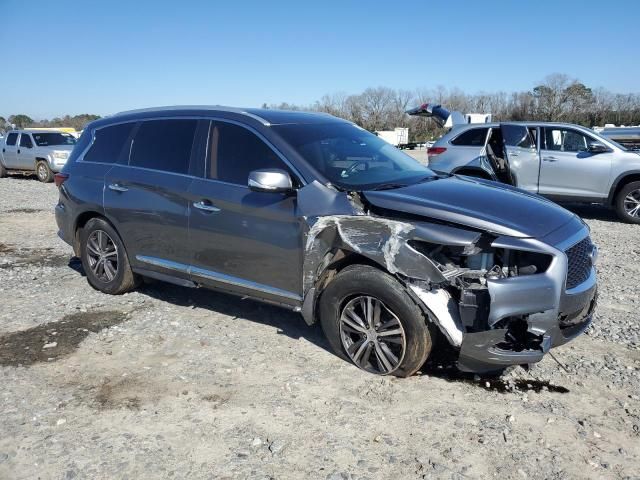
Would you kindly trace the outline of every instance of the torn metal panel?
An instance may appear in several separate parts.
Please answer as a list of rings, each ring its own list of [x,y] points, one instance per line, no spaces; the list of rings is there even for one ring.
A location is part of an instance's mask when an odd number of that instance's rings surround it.
[[[311,287],[320,274],[318,267],[327,254],[341,250],[351,251],[370,259],[385,268],[389,273],[402,275],[411,278],[436,282],[446,282],[445,278],[432,261],[409,245],[408,241],[414,239],[416,227],[412,224],[369,215],[330,215],[309,220],[310,227],[305,244],[305,267],[304,283],[305,291]]]
[[[453,346],[458,347],[462,345],[464,330],[459,314],[457,303],[445,289],[439,289],[427,290],[416,285],[410,285],[411,289],[435,317],[432,319]]]

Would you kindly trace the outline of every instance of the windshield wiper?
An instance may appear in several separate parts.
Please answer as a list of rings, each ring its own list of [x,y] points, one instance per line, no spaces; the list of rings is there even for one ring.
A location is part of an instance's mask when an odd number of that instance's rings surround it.
[[[391,189],[400,188],[408,186],[406,183],[386,183],[375,186],[369,190],[371,190],[375,191],[380,190],[386,190]]]

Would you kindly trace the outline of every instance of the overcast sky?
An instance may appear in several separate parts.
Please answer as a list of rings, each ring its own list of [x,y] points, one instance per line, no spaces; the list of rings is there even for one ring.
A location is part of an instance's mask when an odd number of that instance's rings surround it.
[[[414,89],[418,87],[455,86],[467,92],[527,90],[551,72],[566,73],[592,87],[602,86],[615,92],[640,92],[640,65],[638,61],[640,1],[490,1],[332,1],[139,1],[135,0],[81,1],[0,0],[0,40],[4,57],[0,80],[0,116],[23,113],[38,119],[67,114],[92,113],[103,115],[132,108],[180,104],[219,104],[237,106],[260,106],[263,102],[310,104],[328,92],[358,93],[370,86]]]

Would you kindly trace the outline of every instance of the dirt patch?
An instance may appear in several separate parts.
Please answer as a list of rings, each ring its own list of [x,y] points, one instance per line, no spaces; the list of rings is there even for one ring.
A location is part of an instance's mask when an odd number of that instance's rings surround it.
[[[229,395],[207,394],[201,397],[203,401],[207,402],[212,405],[215,410],[220,406],[224,405],[229,399]]]
[[[0,253],[10,253],[15,260],[0,264],[0,269],[10,269],[18,267],[30,266],[51,267],[64,267],[68,266],[71,258],[69,255],[62,255],[54,253],[53,248],[44,248],[36,250],[18,250],[7,245],[0,244],[0,247],[4,247],[4,250],[0,249]]]
[[[124,322],[128,317],[127,313],[116,311],[95,311],[97,312],[76,313],[67,315],[60,321],[47,323],[26,330],[11,333],[0,336],[0,366],[28,366],[41,362],[53,361],[71,354],[88,335]]]
[[[108,379],[99,387],[95,396],[95,400],[101,409],[127,408],[133,410],[138,410],[142,403],[142,394],[146,393],[148,396],[148,390],[145,386],[141,385],[134,379],[125,378],[114,381]]]
[[[11,246],[1,243],[0,244],[0,253],[11,253],[15,251],[15,248]]]

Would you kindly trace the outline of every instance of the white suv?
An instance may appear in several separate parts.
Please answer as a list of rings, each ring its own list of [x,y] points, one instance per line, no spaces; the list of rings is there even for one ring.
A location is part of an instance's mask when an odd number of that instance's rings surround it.
[[[614,208],[621,219],[627,222],[640,224],[640,155],[587,128],[572,124],[537,122],[507,122],[497,123],[456,125],[428,150],[429,167],[436,171],[484,178],[510,184],[559,202],[581,202],[605,204]]]

